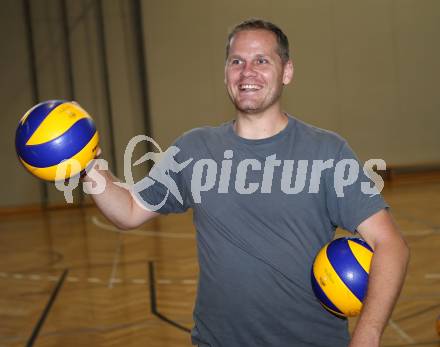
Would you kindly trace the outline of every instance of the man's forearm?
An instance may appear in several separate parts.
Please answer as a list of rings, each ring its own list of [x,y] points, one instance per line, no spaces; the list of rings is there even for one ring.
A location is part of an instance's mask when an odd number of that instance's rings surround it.
[[[396,302],[404,281],[409,257],[409,252],[407,247],[402,238],[390,238],[388,241],[379,243],[375,248],[370,270],[369,285],[363,309],[354,331],[350,347],[359,346],[379,346],[380,339]]]
[[[92,198],[97,206],[101,211],[110,221],[121,229],[125,229],[130,227],[130,219],[133,209],[133,198],[128,190],[114,183],[119,181],[110,171],[102,170],[97,172],[105,181],[105,188],[101,194],[91,194]],[[85,176],[83,181],[96,184],[91,176]]]

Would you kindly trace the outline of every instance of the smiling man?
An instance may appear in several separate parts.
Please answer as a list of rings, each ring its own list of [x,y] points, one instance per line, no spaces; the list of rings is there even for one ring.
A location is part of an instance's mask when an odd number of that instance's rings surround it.
[[[108,171],[104,173],[108,184],[103,194],[93,196],[98,206],[107,217],[121,228],[133,228],[160,214],[180,213],[193,208],[200,268],[198,292],[194,313],[193,343],[203,347],[308,346],[350,347],[379,346],[381,336],[401,288],[408,260],[408,250],[387,210],[388,206],[379,194],[367,195],[362,192],[361,181],[371,181],[364,175],[345,189],[343,198],[335,193],[333,166],[342,160],[356,160],[356,157],[344,139],[334,133],[309,125],[282,111],[281,96],[284,88],[293,78],[293,64],[290,58],[287,37],[276,25],[262,20],[248,20],[236,26],[229,36],[226,49],[225,82],[230,98],[236,109],[235,119],[220,126],[195,129],[181,136],[174,144],[172,163],[190,163],[181,170],[161,168],[167,178],[145,186],[135,186],[134,195],[112,183],[114,179]],[[321,247],[332,239],[338,226],[353,232],[358,231],[375,251],[371,267],[369,287],[364,307],[353,336],[349,337],[346,321],[334,316],[322,308],[312,293],[310,271],[314,258]],[[297,178],[317,183],[313,190],[291,188],[294,170]],[[175,197],[165,185],[159,183],[172,179],[180,191],[179,198]],[[203,176],[205,184],[194,194],[194,182],[202,182]],[[159,203],[161,207],[155,211],[147,208]],[[313,167],[298,164],[313,161]]]
[[[282,93],[283,86],[291,82],[293,75],[293,65],[287,54],[278,51],[273,32],[262,30],[253,30],[251,31],[241,31],[232,36],[227,47],[227,53],[225,69],[226,85],[230,97],[241,117],[250,114],[258,114],[261,116],[275,114],[282,114],[279,100]]]
[[[289,57],[287,37],[275,26],[271,29],[276,30],[277,37],[272,30],[243,30],[253,22],[249,22],[237,27],[229,36],[226,50],[225,83],[230,97],[237,110],[237,120],[233,127],[237,134],[245,138],[261,138],[268,137],[278,132],[286,126],[288,118],[282,111],[280,102],[283,86],[291,82],[293,75],[293,64]]]

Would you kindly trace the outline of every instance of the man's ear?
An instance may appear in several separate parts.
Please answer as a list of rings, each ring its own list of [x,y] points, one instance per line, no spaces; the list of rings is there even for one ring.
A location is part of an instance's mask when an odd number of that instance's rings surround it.
[[[285,64],[283,70],[283,85],[287,85],[288,84],[293,80],[294,72],[294,67],[293,63],[291,59],[289,59]]]

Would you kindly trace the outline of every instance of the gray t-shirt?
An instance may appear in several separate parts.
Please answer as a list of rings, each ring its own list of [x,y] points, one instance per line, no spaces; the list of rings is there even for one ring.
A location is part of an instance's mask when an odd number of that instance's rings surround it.
[[[326,243],[332,240],[337,226],[353,232],[362,221],[387,206],[380,195],[363,194],[361,182],[372,182],[365,176],[361,165],[357,182],[343,188],[344,197],[340,196],[340,180],[349,177],[348,165],[343,176],[335,179],[337,163],[344,159],[357,163],[357,159],[344,139],[333,133],[311,126],[290,116],[287,127],[279,133],[269,138],[257,140],[244,139],[235,134],[232,121],[220,126],[195,129],[181,136],[174,145],[179,149],[149,173],[152,178],[147,188],[144,182],[135,186],[139,198],[150,206],[164,202],[158,212],[165,214],[185,212],[188,208],[193,208],[200,268],[197,298],[194,313],[193,343],[203,346],[219,347],[272,346],[347,346],[349,341],[347,321],[333,316],[319,304],[312,291],[310,277],[313,260],[320,248]],[[332,163],[334,167],[323,170],[321,176],[317,174],[320,163]],[[170,184],[175,181],[174,189]]]

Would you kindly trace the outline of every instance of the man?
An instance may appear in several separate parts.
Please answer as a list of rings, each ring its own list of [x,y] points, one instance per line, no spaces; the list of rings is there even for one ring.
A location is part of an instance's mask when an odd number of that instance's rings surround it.
[[[163,179],[149,180],[147,185],[135,185],[134,195],[112,183],[115,179],[109,172],[103,172],[108,184],[104,194],[94,196],[97,205],[113,223],[124,229],[136,227],[159,214],[184,211],[193,207],[197,238],[200,272],[198,293],[194,315],[195,326],[192,332],[193,343],[201,346],[226,347],[261,346],[379,346],[380,339],[402,285],[408,260],[408,249],[387,211],[387,206],[379,194],[373,196],[362,193],[361,181],[370,181],[364,175],[343,190],[343,196],[336,191],[336,162],[357,159],[346,142],[336,134],[308,125],[283,112],[280,101],[283,87],[292,81],[294,67],[289,55],[288,40],[281,30],[271,23],[260,20],[250,20],[237,25],[228,38],[225,67],[225,82],[230,98],[236,109],[236,120],[219,126],[195,129],[183,135],[175,142],[171,163],[185,163],[185,167],[162,169]],[[368,291],[363,310],[350,341],[346,322],[325,311],[314,298],[310,283],[310,269],[317,251],[333,238],[337,225],[353,232],[358,231],[374,250]],[[167,186],[161,183],[171,179],[179,189],[178,197],[169,193]],[[153,168],[155,175],[156,179],[160,173]],[[161,206],[154,212],[152,206]],[[295,181],[294,164],[297,172]],[[137,201],[150,209],[142,207]]]

